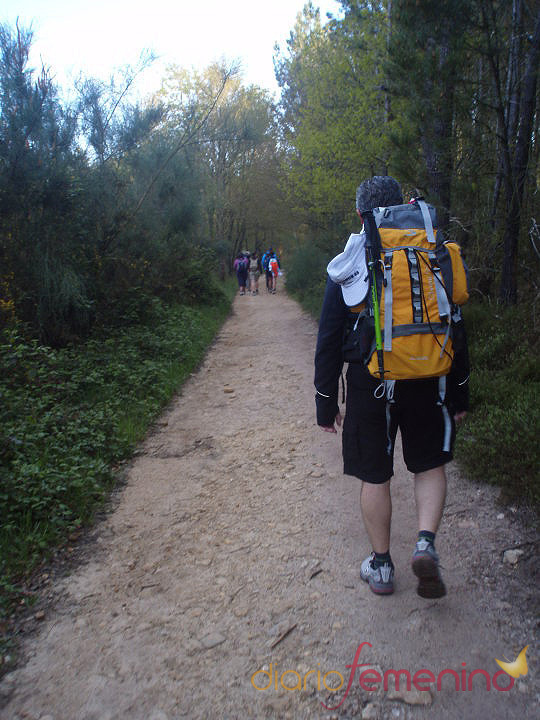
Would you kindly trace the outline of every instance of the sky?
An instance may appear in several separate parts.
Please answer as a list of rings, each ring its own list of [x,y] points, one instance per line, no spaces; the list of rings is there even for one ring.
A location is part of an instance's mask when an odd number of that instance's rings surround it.
[[[171,64],[202,70],[215,60],[240,61],[245,83],[264,87],[276,95],[279,89],[275,81],[272,62],[274,43],[284,47],[305,0],[140,0],[3,0],[0,4],[0,22],[14,28],[18,17],[20,28],[31,28],[34,36],[29,65],[39,70],[42,63],[50,69],[56,83],[67,93],[78,74],[106,79],[116,70],[127,65],[136,65],[142,51],[152,49],[160,58],[142,75],[138,89],[143,95],[158,90],[166,67]],[[323,21],[327,12],[338,15],[341,5],[335,0],[313,0],[314,5],[320,8]]]

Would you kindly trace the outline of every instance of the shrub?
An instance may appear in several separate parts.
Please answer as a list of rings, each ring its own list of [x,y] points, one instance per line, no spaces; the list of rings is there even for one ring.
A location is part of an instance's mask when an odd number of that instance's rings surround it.
[[[294,249],[287,257],[286,288],[289,293],[298,300],[303,307],[315,317],[319,317],[326,280],[326,269],[329,259],[318,247],[305,244]]]
[[[501,486],[503,499],[514,502],[521,502],[538,508],[540,501],[540,486],[538,480],[539,457],[537,430],[540,425],[540,410],[537,400],[540,388],[540,375],[538,359],[538,340],[530,307],[523,305],[505,309],[492,304],[475,302],[465,308],[471,359],[471,411],[462,430],[458,435],[457,460],[471,479]]]

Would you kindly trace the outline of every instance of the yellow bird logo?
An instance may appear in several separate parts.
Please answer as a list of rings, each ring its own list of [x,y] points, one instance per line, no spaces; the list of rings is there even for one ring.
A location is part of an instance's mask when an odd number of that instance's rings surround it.
[[[526,651],[529,646],[527,645],[522,650],[513,662],[505,662],[495,659],[499,666],[509,675],[515,679],[519,678],[520,675],[527,675],[528,671],[526,656]]]

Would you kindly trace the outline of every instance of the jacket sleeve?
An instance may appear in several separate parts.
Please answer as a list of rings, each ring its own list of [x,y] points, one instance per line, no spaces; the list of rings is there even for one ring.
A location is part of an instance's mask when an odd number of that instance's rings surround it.
[[[470,365],[468,347],[464,321],[460,320],[456,325],[453,340],[454,349],[455,353],[452,368],[448,376],[448,385],[447,389],[448,401],[449,406],[452,412],[456,413],[469,410],[469,387]]]
[[[343,340],[344,324],[347,317],[347,308],[343,300],[340,286],[328,278],[321,312],[315,356],[315,377],[317,424],[324,426],[332,426],[339,409],[338,401],[339,381],[343,366],[342,347]]]

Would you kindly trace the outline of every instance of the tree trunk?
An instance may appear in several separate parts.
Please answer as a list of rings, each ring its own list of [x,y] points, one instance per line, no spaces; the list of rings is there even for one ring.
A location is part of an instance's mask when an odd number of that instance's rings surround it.
[[[453,163],[451,140],[453,133],[454,73],[448,70],[451,61],[450,50],[449,27],[442,29],[438,39],[439,69],[441,73],[440,84],[429,79],[426,89],[426,97],[431,98],[434,103],[435,110],[432,114],[431,119],[427,119],[425,130],[422,136],[422,147],[428,175],[430,194],[437,198],[439,227],[443,228],[448,226],[449,222],[451,202],[451,183]],[[431,50],[437,47],[434,39]],[[434,101],[437,96],[443,101]]]
[[[388,52],[390,46],[392,33],[392,0],[388,0],[387,5],[387,31],[386,48]],[[387,125],[392,119],[391,99],[389,90],[385,86],[384,95],[385,121]]]
[[[519,110],[519,126],[512,168],[513,181],[510,194],[507,198],[507,213],[504,238],[503,242],[504,250],[500,291],[500,300],[506,304],[514,304],[517,300],[517,265],[518,243],[521,221],[521,208],[527,175],[527,170],[536,102],[536,92],[539,60],[540,56],[540,11],[538,11],[534,32],[526,58],[526,67],[522,82],[521,99]]]
[[[519,115],[520,97],[519,64],[522,53],[523,13],[523,0],[513,0],[512,15],[512,35],[510,44],[505,98],[506,106],[499,119],[499,125],[504,122],[504,128],[499,127],[499,162],[494,187],[491,214],[491,225],[495,229],[497,209],[502,185],[508,169],[507,157],[511,151],[510,145],[514,142]],[[497,97],[501,100],[502,91],[498,88]],[[505,142],[508,147],[501,147]]]

